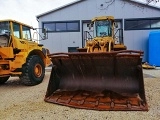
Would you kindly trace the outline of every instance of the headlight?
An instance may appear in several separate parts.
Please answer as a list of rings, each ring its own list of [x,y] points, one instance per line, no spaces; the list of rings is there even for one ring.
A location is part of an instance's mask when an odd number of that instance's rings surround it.
[[[4,36],[0,36],[0,47],[7,47],[8,43],[8,38]]]

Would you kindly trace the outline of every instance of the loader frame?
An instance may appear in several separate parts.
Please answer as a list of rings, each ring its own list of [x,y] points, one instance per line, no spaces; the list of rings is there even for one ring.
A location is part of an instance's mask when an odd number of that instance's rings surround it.
[[[35,85],[41,83],[43,79],[45,70],[44,71],[45,67],[51,64],[51,63],[49,56],[48,58],[49,50],[43,47],[43,45],[38,43],[38,40],[35,40],[31,35],[31,31],[35,29],[34,28],[30,26],[20,22],[13,20],[1,20],[0,23],[0,83],[4,83],[11,76],[19,76],[26,85]],[[33,74],[29,73],[27,69],[31,69],[29,71],[35,72]],[[38,61],[37,63],[35,62]],[[33,66],[35,67],[30,67]]]

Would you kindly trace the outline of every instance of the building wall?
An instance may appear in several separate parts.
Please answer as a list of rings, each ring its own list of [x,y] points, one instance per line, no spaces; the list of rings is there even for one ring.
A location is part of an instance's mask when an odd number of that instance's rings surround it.
[[[65,7],[62,9],[57,10],[39,17],[39,26],[42,27],[42,22],[51,21],[61,21],[78,20],[82,21],[83,20],[89,20],[96,16],[106,16],[110,15],[115,17],[115,19],[122,19],[124,22],[124,19],[131,18],[136,18],[159,17],[160,15],[160,10],[152,7],[146,6],[133,2],[126,0],[108,0],[108,2],[105,0],[85,0],[77,3],[67,7]],[[49,49],[51,53],[56,52],[66,52],[68,51],[68,47],[82,47],[82,22],[80,22],[80,32],[63,32],[49,33],[48,36],[48,40],[43,41],[40,43],[43,43]],[[147,61],[148,56],[147,49],[147,44],[149,32],[152,30],[124,30],[124,43],[127,47],[129,49],[136,50],[140,50],[144,51],[144,56],[143,61]]]

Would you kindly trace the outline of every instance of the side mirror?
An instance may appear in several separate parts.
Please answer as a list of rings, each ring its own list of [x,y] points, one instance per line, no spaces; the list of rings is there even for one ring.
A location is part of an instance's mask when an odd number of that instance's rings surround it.
[[[40,40],[39,41],[47,39],[48,39],[48,34],[47,29],[43,28],[33,28],[33,30],[36,30],[37,36],[39,35],[39,39],[40,38],[42,39]],[[37,29],[41,29],[42,31],[42,36],[37,30]],[[33,37],[34,39],[34,35],[33,33]],[[38,37],[37,37],[37,38],[38,38]]]
[[[47,30],[45,28],[42,30],[43,34],[43,40],[47,39],[48,38],[47,34]]]
[[[90,31],[93,26],[93,24],[91,23],[88,25],[89,29]]]
[[[118,25],[115,21],[114,23],[114,27],[117,28],[118,28]]]

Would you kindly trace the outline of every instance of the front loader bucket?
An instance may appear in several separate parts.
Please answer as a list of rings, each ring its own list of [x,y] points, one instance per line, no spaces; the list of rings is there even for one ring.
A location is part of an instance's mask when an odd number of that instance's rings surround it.
[[[45,101],[77,108],[89,109],[98,110],[130,110],[147,111],[148,109],[145,96],[143,76],[141,63],[142,59],[141,57],[144,52],[138,51],[132,51],[127,50],[123,51],[118,51],[98,53],[87,53],[83,52],[69,53],[61,53],[51,54],[50,57],[52,60],[53,65],[49,82],[45,98]]]

